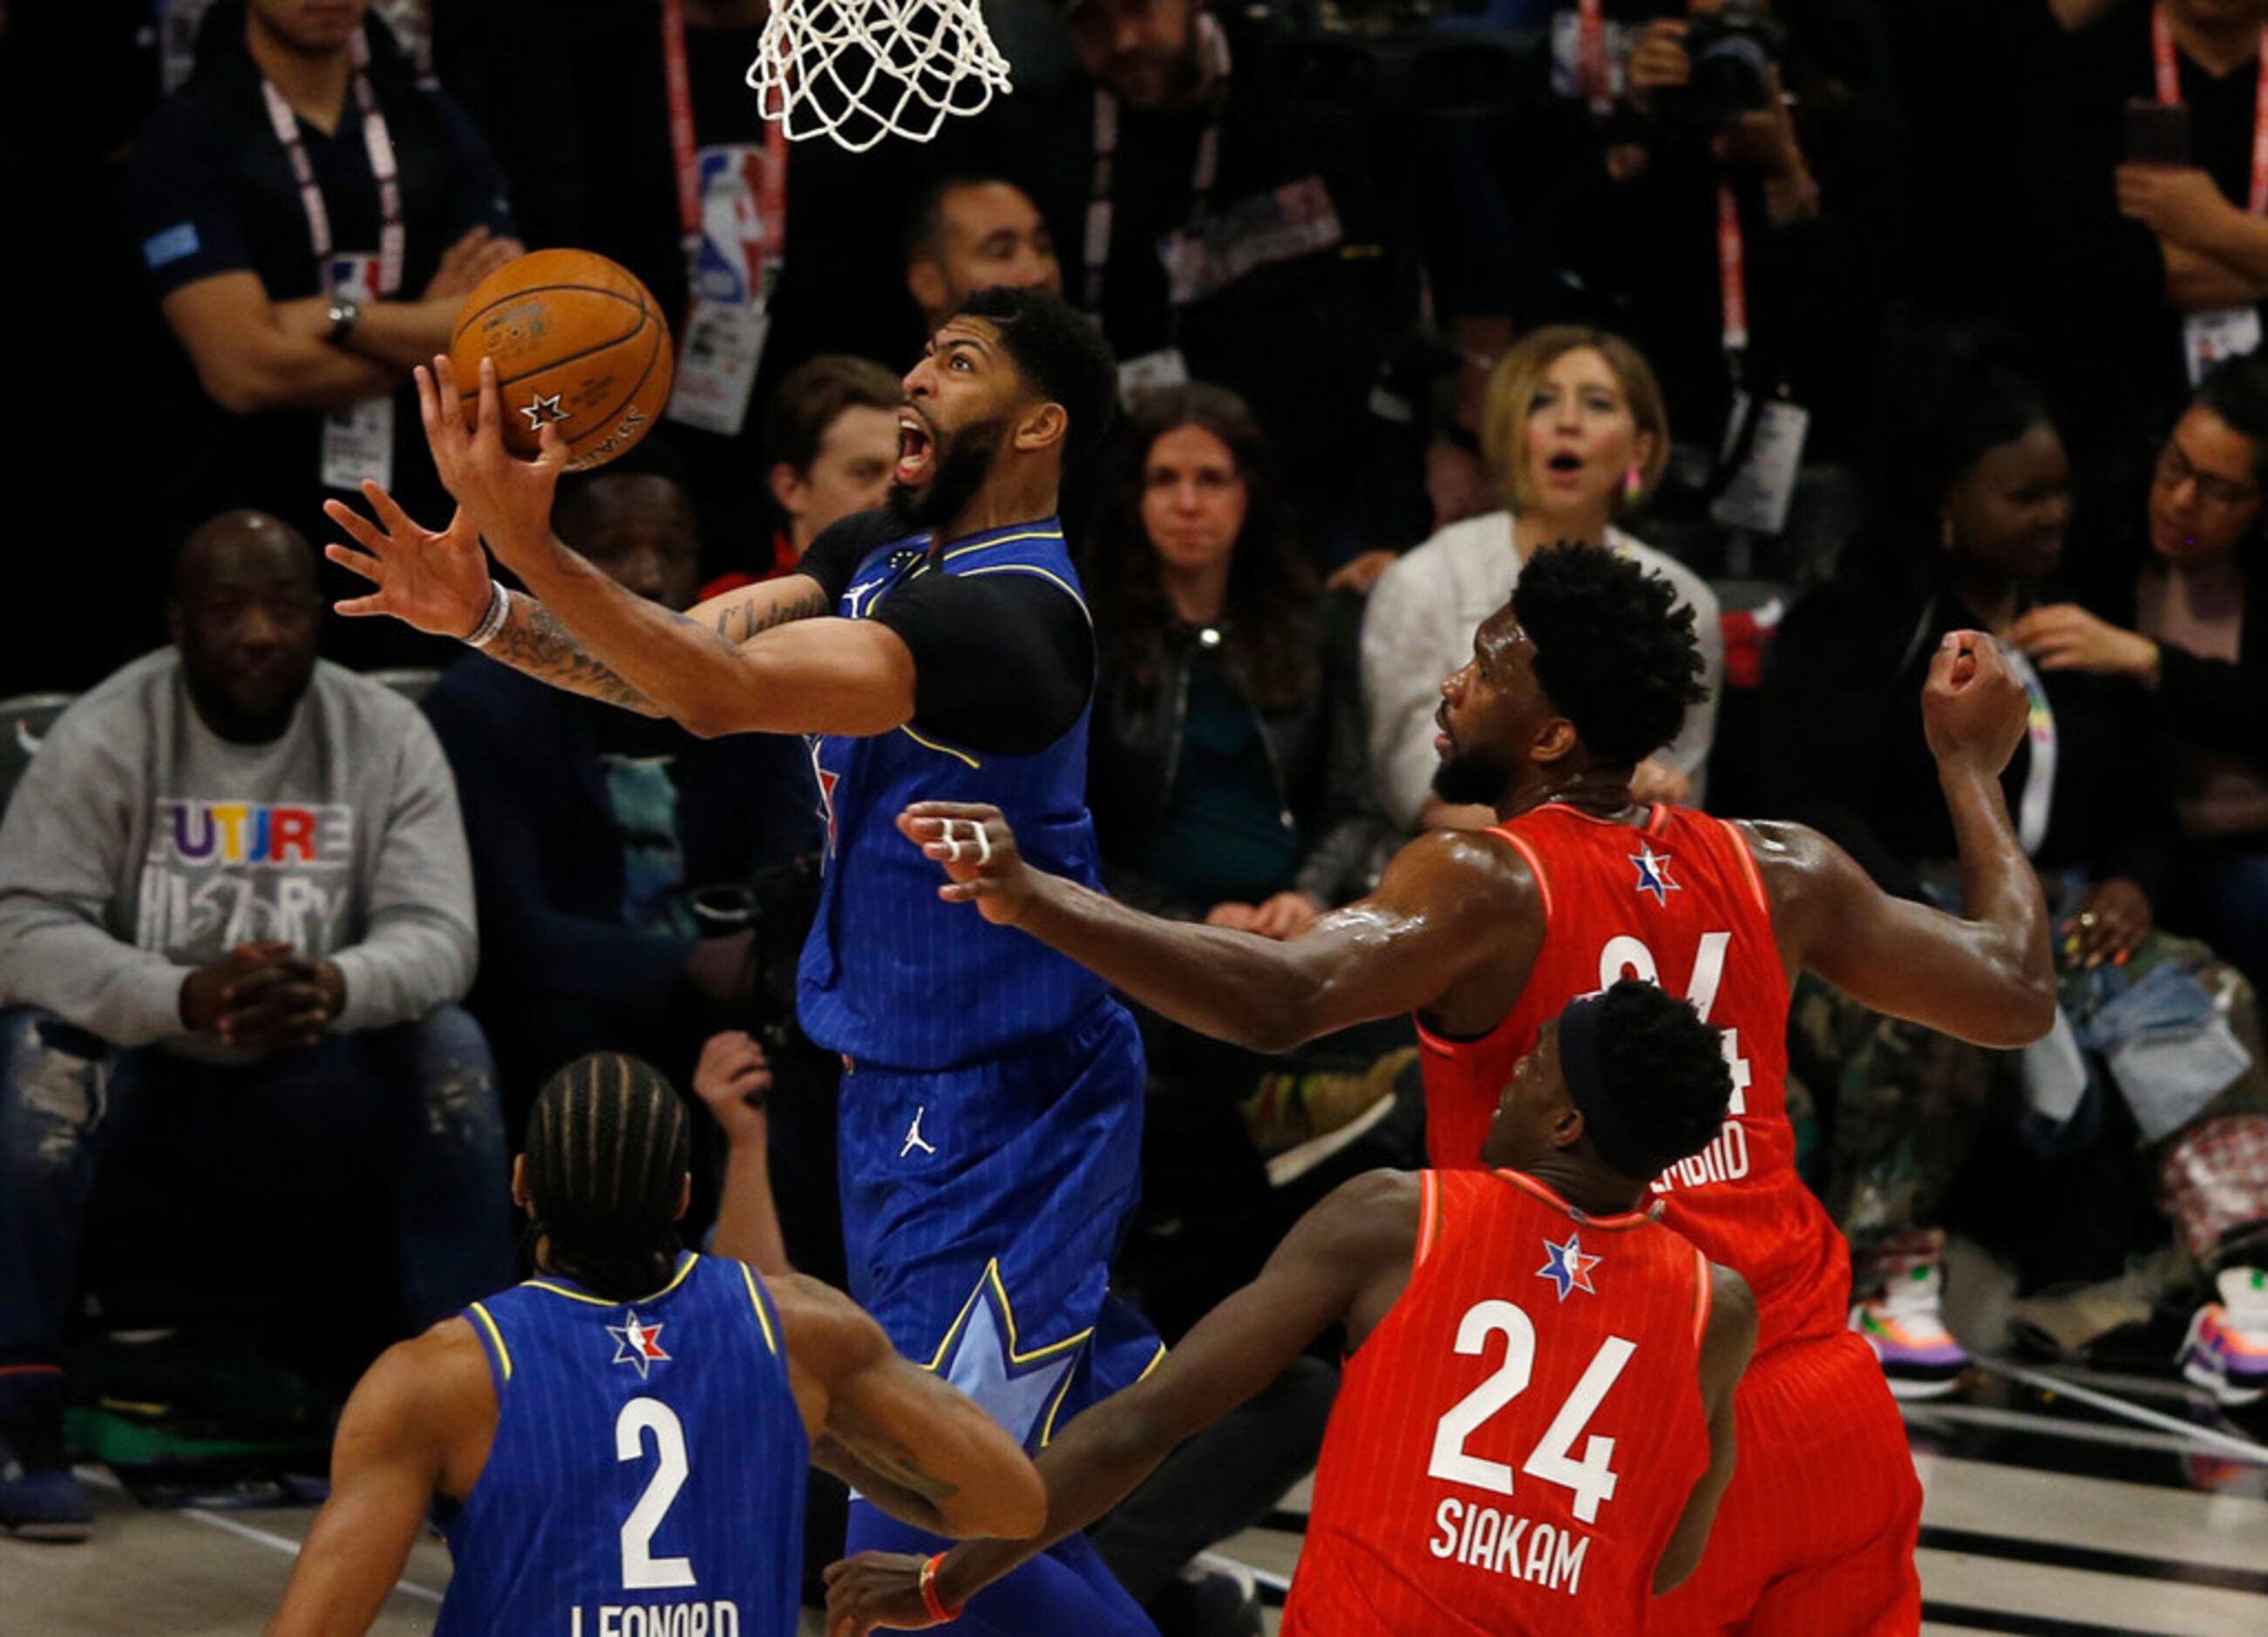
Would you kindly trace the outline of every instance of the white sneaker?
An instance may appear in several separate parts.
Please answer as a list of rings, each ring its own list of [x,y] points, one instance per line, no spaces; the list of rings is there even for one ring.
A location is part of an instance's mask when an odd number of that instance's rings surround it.
[[[1944,1325],[1941,1316],[1942,1271],[1935,1261],[1918,1261],[1892,1275],[1881,1296],[1853,1306],[1849,1324],[1874,1347],[1893,1395],[1903,1399],[1929,1399],[1952,1392],[1972,1360]]]
[[[2252,1404],[2268,1394],[2268,1272],[2254,1266],[2224,1269],[2214,1280],[2220,1301],[2204,1304],[2195,1315],[2177,1359],[2184,1377],[2208,1390],[2226,1407]]]

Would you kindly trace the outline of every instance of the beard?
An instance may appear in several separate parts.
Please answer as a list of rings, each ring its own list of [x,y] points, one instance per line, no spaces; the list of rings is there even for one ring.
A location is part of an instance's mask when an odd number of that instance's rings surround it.
[[[1511,785],[1515,769],[1509,759],[1483,748],[1454,753],[1439,766],[1432,781],[1434,793],[1448,804],[1494,806]]]
[[[949,435],[935,431],[932,470],[925,485],[892,483],[887,498],[890,507],[914,528],[937,528],[950,523],[978,493],[990,474],[994,453],[1007,426],[1005,417],[996,417],[960,428]]]

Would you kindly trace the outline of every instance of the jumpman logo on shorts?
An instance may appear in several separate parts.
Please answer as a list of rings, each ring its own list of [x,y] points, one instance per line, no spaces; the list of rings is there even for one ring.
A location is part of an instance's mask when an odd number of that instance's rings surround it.
[[[925,1104],[918,1107],[909,1129],[900,1158],[907,1157],[917,1148],[924,1154],[933,1155],[939,1151],[924,1138],[921,1132],[921,1124],[925,1112]]]

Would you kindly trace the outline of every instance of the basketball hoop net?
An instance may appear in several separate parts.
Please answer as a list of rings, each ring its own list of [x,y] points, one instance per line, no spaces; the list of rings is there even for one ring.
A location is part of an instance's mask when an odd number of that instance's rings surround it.
[[[774,0],[747,82],[760,93],[762,114],[783,122],[788,138],[800,140],[824,134],[850,151],[865,151],[890,134],[922,143],[933,138],[948,114],[975,114],[1011,89],[1008,63],[990,38],[977,0]]]

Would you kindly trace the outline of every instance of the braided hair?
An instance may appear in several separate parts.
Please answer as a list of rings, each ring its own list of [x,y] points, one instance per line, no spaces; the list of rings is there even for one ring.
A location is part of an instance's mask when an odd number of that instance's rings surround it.
[[[622,1053],[602,1052],[585,1056],[560,1069],[541,1088],[530,1117],[525,1159],[526,1183],[551,1267],[606,1298],[626,1301],[647,1294],[667,1283],[681,1247],[675,1222],[690,1161],[691,1129],[683,1102],[664,1075],[644,1061]]]

